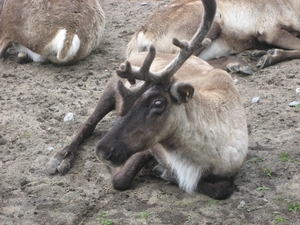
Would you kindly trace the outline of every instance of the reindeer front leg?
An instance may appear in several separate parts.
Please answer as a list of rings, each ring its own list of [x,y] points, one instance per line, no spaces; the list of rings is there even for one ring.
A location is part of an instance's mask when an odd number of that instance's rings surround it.
[[[96,108],[92,114],[80,128],[70,144],[65,147],[53,156],[49,161],[46,168],[46,172],[50,174],[54,174],[58,171],[62,175],[66,174],[71,167],[73,162],[75,158],[75,154],[78,148],[84,140],[90,137],[99,121],[107,114],[111,111],[115,109],[116,102],[115,99],[115,91],[116,77],[113,77],[108,84],[105,89],[98,103]]]
[[[151,154],[148,150],[136,153],[129,158],[124,165],[114,168],[111,167],[109,168],[111,172],[112,176],[112,182],[115,189],[123,191],[129,189],[131,186],[133,180],[136,175],[143,167],[143,166],[153,158]]]

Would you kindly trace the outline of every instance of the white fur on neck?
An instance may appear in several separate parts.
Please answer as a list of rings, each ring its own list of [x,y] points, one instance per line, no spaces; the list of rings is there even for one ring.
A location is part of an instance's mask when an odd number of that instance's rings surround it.
[[[186,159],[183,155],[175,151],[173,152],[168,152],[170,151],[166,152],[167,161],[173,172],[176,174],[179,187],[187,192],[191,193],[195,191],[197,187],[200,178],[201,178],[202,174],[202,170],[200,166],[198,165],[194,165],[191,161]]]

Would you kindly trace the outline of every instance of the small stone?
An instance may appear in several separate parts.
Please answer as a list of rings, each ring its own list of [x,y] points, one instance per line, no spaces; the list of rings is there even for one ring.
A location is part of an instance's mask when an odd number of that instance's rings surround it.
[[[300,95],[300,88],[296,88],[296,94],[299,95]]]
[[[290,103],[289,106],[292,107],[297,107],[299,104],[300,106],[300,102],[296,101],[294,101]]]
[[[238,82],[238,79],[234,79],[234,83],[237,84],[238,84],[239,80]]]
[[[252,103],[258,103],[260,99],[260,97],[255,97],[252,99]]]
[[[144,6],[148,5],[148,3],[144,2],[139,5]]]
[[[241,206],[245,206],[245,201],[242,200],[240,203]]]
[[[74,119],[74,114],[72,113],[68,113],[64,118],[64,122],[67,122],[72,121],[73,123]]]
[[[50,145],[47,149],[48,152],[49,150],[49,152],[54,150],[55,149],[51,146]]]

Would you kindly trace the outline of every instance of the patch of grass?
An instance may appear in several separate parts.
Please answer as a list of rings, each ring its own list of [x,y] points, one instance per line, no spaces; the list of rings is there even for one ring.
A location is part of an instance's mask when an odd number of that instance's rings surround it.
[[[143,219],[147,219],[149,217],[150,213],[148,212],[142,212],[139,214],[139,218]]]
[[[188,215],[187,218],[186,223],[188,223],[192,221],[194,217],[192,215]]]
[[[185,202],[184,205],[187,207],[191,207],[193,203],[189,202]]]
[[[261,157],[255,157],[251,159],[250,162],[255,163],[261,162],[265,160]]]
[[[280,223],[284,223],[288,221],[284,218],[279,216],[276,216],[275,218],[276,224]]]
[[[23,132],[23,137],[25,138],[29,138],[34,135],[33,134],[32,132],[25,132],[24,134]]]
[[[165,197],[162,195],[157,195],[157,198],[161,200],[162,199]]]
[[[265,186],[260,186],[256,188],[256,191],[259,191],[267,190],[271,189]]]
[[[274,199],[277,201],[283,201],[283,198],[279,196]]]
[[[21,144],[18,144],[19,149],[22,150],[26,150],[27,149],[25,145],[20,143]]]
[[[100,213],[99,215],[99,219],[101,223],[101,225],[111,225],[115,222],[111,219],[106,219],[106,213]]]
[[[300,212],[300,203],[296,203],[293,202],[289,203],[289,209],[288,207],[289,211],[290,211],[294,213],[295,213],[299,210]]]
[[[266,175],[270,178],[273,178],[271,169],[267,168],[266,168],[264,169],[263,170],[263,171],[265,174]]]
[[[216,208],[216,204],[218,203],[218,200],[210,200],[212,201],[208,202],[208,204],[210,207],[213,212]]]
[[[291,158],[289,154],[285,152],[281,152],[280,154],[280,158],[282,162],[285,162],[290,161]]]

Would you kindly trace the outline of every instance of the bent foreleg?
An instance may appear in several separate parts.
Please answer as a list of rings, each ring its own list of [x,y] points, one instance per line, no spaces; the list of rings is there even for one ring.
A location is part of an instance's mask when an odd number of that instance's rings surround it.
[[[124,165],[114,168],[110,168],[110,169],[112,176],[112,180],[113,186],[116,190],[120,190],[122,191],[126,190],[130,188],[133,180],[134,178],[137,174],[144,166],[147,162],[148,162],[153,158],[151,154],[148,150],[145,151],[136,153],[129,158]]]

